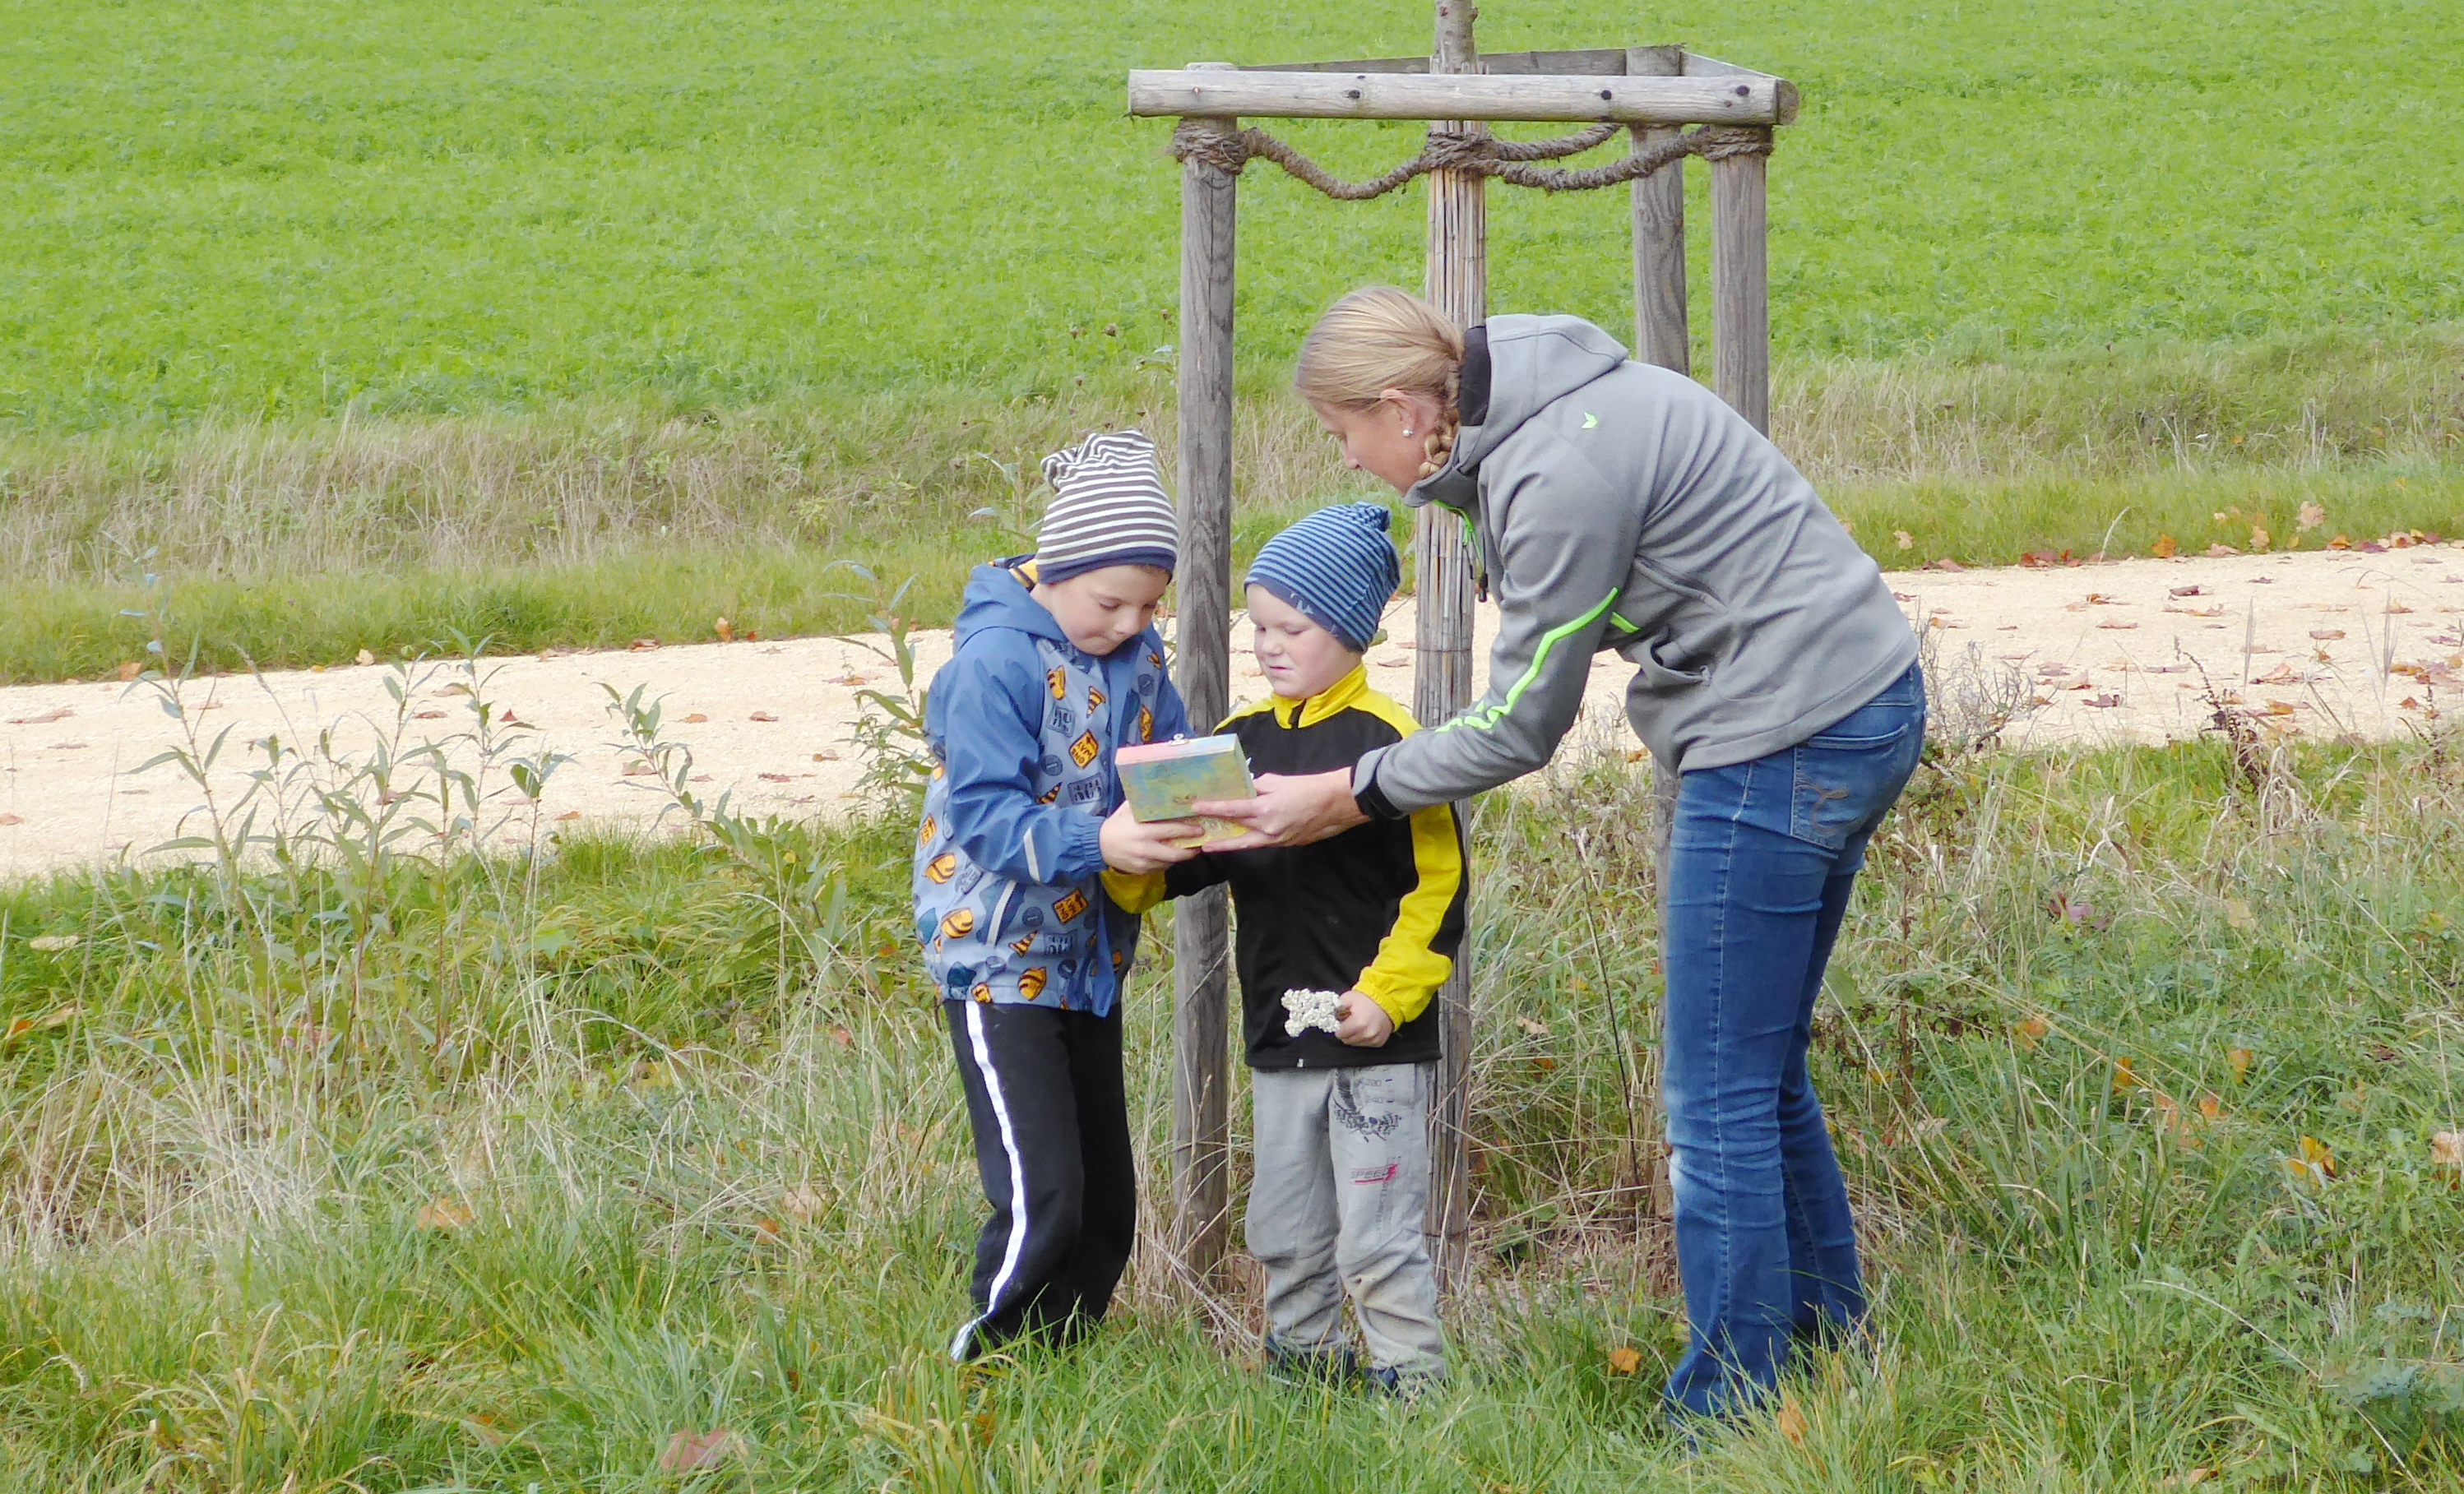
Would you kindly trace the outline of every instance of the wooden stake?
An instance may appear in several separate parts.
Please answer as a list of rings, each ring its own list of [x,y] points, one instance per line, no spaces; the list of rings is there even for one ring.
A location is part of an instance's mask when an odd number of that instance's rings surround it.
[[[1416,548],[1418,644],[1414,709],[1419,720],[1432,726],[1463,711],[1470,702],[1473,634],[1472,559],[1456,516],[1431,506],[1419,510]],[[1472,1027],[1467,976],[1462,959],[1438,994],[1441,1055],[1431,1119],[1431,1189],[1428,1228],[1435,1241],[1440,1282],[1448,1291],[1460,1285],[1467,1256],[1470,1188],[1466,1122]],[[1465,328],[1485,320],[1485,179],[1442,169],[1430,175],[1426,294],[1440,311]],[[1480,69],[1471,31],[1478,11],[1470,0],[1438,0],[1432,73],[1471,75]],[[1458,818],[1467,824],[1470,802],[1455,803]],[[1444,128],[1479,129],[1457,121]]]
[[[1178,382],[1179,499],[1182,534],[1177,581],[1176,680],[1194,724],[1208,731],[1227,714],[1232,480],[1233,358],[1237,177],[1193,156],[1183,165]],[[1175,912],[1174,1088],[1172,1113],[1172,1249],[1196,1284],[1212,1282],[1225,1254],[1229,1217],[1227,908],[1221,888],[1179,901]],[[1196,118],[1190,126],[1231,135],[1240,125],[1230,118]]]
[[[1635,282],[1635,356],[1638,360],[1683,373],[1691,372],[1684,230],[1684,162],[1682,158],[1631,184],[1632,237]],[[1627,48],[1626,68],[1629,76],[1664,76],[1678,73],[1684,63],[1682,49],[1671,47]],[[1681,132],[1669,126],[1631,125],[1633,150],[1638,154]]]
[[[1746,154],[1709,162],[1713,220],[1714,381],[1717,393],[1760,431],[1769,430],[1769,294],[1767,250],[1766,155]]]

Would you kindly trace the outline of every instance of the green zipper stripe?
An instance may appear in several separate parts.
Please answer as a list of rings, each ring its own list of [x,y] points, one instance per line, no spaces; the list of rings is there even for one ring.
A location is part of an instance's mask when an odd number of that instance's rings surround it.
[[[1544,633],[1527,669],[1508,690],[1501,703],[1485,711],[1470,712],[1442,724],[1438,730],[1445,730],[1466,724],[1483,729],[1492,727],[1514,709],[1521,696],[1542,672],[1555,645],[1595,622],[1613,604],[1618,593],[1614,590],[1587,612]]]

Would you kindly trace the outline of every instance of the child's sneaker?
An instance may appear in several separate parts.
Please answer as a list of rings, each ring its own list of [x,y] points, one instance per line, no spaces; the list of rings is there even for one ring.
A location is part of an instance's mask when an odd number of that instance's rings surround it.
[[[1270,1382],[1295,1389],[1344,1389],[1358,1381],[1361,1373],[1354,1353],[1349,1347],[1312,1351],[1294,1350],[1269,1340],[1265,1346],[1265,1374]]]
[[[1441,1371],[1404,1371],[1390,1367],[1372,1367],[1363,1372],[1364,1380],[1375,1394],[1402,1405],[1409,1406],[1433,1394],[1443,1385],[1445,1376]]]

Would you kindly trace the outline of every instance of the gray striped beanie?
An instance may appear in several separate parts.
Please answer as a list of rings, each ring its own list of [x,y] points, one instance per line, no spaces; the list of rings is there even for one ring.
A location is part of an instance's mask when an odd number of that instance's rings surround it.
[[[1176,570],[1178,537],[1177,518],[1173,500],[1163,488],[1152,440],[1137,430],[1091,433],[1076,446],[1045,456],[1043,470],[1056,492],[1039,525],[1036,557],[1039,580],[1056,582],[1107,565],[1147,564],[1170,572]]]
[[[1324,507],[1286,528],[1263,545],[1246,576],[1244,583],[1261,586],[1320,626],[1355,652],[1366,648],[1377,631],[1382,612],[1401,580],[1399,555],[1389,535],[1390,512],[1379,503],[1358,502]]]

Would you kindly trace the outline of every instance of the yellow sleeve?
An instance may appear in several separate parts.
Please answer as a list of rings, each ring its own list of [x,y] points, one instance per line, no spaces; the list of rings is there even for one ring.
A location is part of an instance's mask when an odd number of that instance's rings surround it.
[[[1107,892],[1117,906],[1132,914],[1141,914],[1165,899],[1166,874],[1160,871],[1141,874],[1127,873],[1107,868],[1101,871],[1101,881]]]
[[[1380,944],[1376,956],[1355,980],[1355,987],[1377,1002],[1398,1025],[1419,1015],[1452,971],[1453,959],[1431,947],[1463,883],[1463,856],[1451,804],[1442,802],[1414,812],[1410,817],[1413,851],[1419,875],[1418,884],[1400,899],[1394,924]]]

